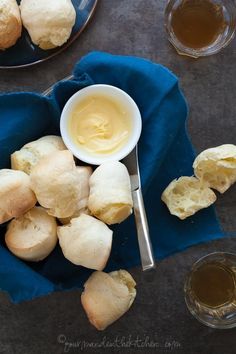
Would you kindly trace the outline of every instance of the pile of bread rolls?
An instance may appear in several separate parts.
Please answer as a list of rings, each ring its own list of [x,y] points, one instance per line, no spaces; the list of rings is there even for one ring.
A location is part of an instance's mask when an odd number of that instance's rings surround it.
[[[162,194],[162,199],[167,206],[171,214],[176,216],[183,220],[200,210],[209,206],[215,202],[217,198],[215,193],[212,189],[216,190],[222,194],[223,193],[230,188],[230,186],[236,182],[236,146],[232,144],[225,144],[223,145],[205,150],[198,155],[194,161],[193,166],[195,176],[184,176],[174,180],[168,185]]]
[[[107,162],[99,166],[93,171],[90,166],[76,166],[72,153],[66,148],[60,136],[46,136],[27,144],[11,155],[11,169],[0,170],[0,224],[9,221],[5,237],[6,246],[16,256],[26,261],[36,262],[44,259],[54,250],[59,238],[59,243],[64,256],[73,264],[96,270],[85,284],[85,289],[82,295],[82,303],[90,321],[98,329],[102,330],[121,316],[129,309],[136,295],[135,282],[129,273],[123,269],[108,274],[103,272],[111,252],[113,232],[107,225],[119,223],[126,219],[132,212],[133,205],[131,191],[130,179],[126,166],[117,161]]]
[[[75,23],[76,16],[76,12],[71,0],[41,0],[37,1],[33,0],[21,0],[19,7],[16,0],[0,0],[0,50],[4,50],[14,45],[21,36],[22,30],[22,25],[26,28],[33,43],[42,49],[46,50],[61,46],[69,39],[73,27]]]

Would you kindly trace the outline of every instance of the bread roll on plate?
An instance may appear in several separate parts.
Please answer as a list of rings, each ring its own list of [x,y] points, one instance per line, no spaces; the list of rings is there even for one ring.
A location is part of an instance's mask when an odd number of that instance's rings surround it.
[[[176,216],[183,220],[184,219],[194,214],[201,209],[206,208],[212,204],[216,201],[216,196],[214,192],[205,184],[201,182],[195,177],[187,177],[183,176],[178,179],[173,180],[167,187],[162,194],[161,199],[167,206],[171,214]]]
[[[103,330],[122,316],[131,306],[136,296],[135,282],[131,275],[126,270],[121,270],[108,273],[97,271],[92,274],[86,282],[84,286],[85,288],[81,296],[81,302],[91,324],[95,326],[99,330]]]
[[[19,151],[15,151],[11,156],[11,168],[17,170],[21,170],[28,174],[30,174],[33,168],[34,168],[41,158],[46,156],[57,151],[66,150],[66,147],[63,142],[61,137],[52,135],[48,135],[50,136],[45,136],[39,139],[26,144]]]
[[[69,150],[62,151],[58,151],[43,158],[39,161],[30,174],[31,186],[36,195],[39,204],[48,210],[46,211],[51,215],[60,218],[64,218],[72,216],[76,212],[78,205],[79,186],[78,179],[78,174],[73,157],[73,156]]]
[[[38,261],[42,260],[48,256],[52,251],[55,247],[57,242],[57,234],[56,232],[57,228],[56,219],[53,217],[48,215],[44,209],[40,207],[35,207],[22,216],[11,221],[8,226],[7,232],[5,236],[5,241],[7,246],[12,253],[18,257],[24,260],[31,261]]]
[[[236,182],[236,146],[232,144],[226,144],[205,150],[197,156],[193,164],[194,172],[197,177],[202,181],[206,183],[211,188],[215,189],[221,193],[224,193],[232,184]]]
[[[22,24],[20,15],[20,11],[17,3],[16,0],[0,0],[0,50],[3,50],[13,46],[21,35],[22,29]]]
[[[76,169],[77,169],[78,177],[79,190],[77,208],[75,212],[71,217],[67,218],[61,218],[59,219],[62,224],[68,224],[72,218],[78,217],[82,214],[89,214],[88,206],[89,188],[89,180],[92,173],[92,168],[89,166],[77,166]]]
[[[111,224],[120,223],[126,219],[132,212],[132,208],[133,204],[131,192],[130,178],[126,166],[118,161],[104,163],[95,169],[90,179],[90,193],[88,203],[89,209],[93,215],[109,225]]]
[[[112,241],[112,236],[113,232],[101,221],[89,215],[82,214],[78,217],[72,219],[69,225],[62,226],[58,227],[58,235],[60,246],[65,257],[74,264],[83,266],[87,268],[98,270],[103,270],[105,267],[110,254]]]
[[[2,169],[0,172],[0,224],[1,224],[15,217],[18,217],[22,215],[30,209],[33,208],[37,201],[35,195],[30,187],[30,179],[28,175],[21,171],[16,171],[8,169]]]
[[[33,0],[21,0],[20,8],[23,24],[30,36],[33,43],[37,45],[42,49],[46,50],[61,46],[69,39],[73,27],[75,23],[76,13],[71,0],[41,0],[37,1]]]

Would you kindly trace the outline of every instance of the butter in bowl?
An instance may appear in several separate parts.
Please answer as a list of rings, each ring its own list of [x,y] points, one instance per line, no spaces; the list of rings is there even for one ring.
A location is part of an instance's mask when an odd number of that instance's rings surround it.
[[[135,102],[127,93],[116,87],[109,85],[99,84],[87,87],[74,94],[67,102],[62,112],[60,124],[61,135],[65,144],[70,151],[80,160],[93,165],[99,165],[108,161],[118,161],[122,159],[130,153],[138,142],[141,133],[142,123],[140,112]]]

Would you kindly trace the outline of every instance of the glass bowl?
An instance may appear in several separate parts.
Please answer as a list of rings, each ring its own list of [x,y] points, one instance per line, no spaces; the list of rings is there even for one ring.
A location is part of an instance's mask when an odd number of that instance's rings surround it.
[[[193,264],[192,268],[187,277],[184,288],[186,305],[193,316],[202,323],[213,328],[226,329],[236,327],[236,254],[223,252],[214,252],[203,257]],[[220,305],[208,306],[199,299],[193,289],[193,281],[194,275],[203,265],[213,265],[215,264],[223,269],[229,270],[228,276],[230,275],[233,284],[232,295],[224,291],[223,295],[227,294],[227,301]],[[208,279],[208,293],[210,290],[212,285],[216,280],[211,278],[210,285]],[[209,295],[204,291],[204,296]],[[224,285],[226,287],[225,282]]]
[[[197,58],[211,55],[217,53],[227,46],[231,41],[234,37],[236,26],[236,8],[235,4],[233,0],[211,0],[212,3],[216,4],[222,8],[222,11],[226,25],[225,25],[223,30],[211,44],[207,46],[200,48],[194,49],[183,44],[180,41],[175,34],[172,25],[172,17],[173,13],[179,6],[184,0],[169,0],[165,10],[165,27],[168,35],[168,39],[175,48],[179,55],[185,55],[193,58]]]

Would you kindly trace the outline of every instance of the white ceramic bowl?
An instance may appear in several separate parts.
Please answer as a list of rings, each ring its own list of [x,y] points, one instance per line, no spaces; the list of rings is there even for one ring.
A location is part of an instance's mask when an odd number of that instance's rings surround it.
[[[120,160],[127,156],[132,151],[139,139],[141,133],[142,125],[141,114],[134,100],[124,91],[114,86],[102,84],[95,85],[92,85],[80,90],[71,97],[67,102],[61,114],[60,127],[62,139],[67,147],[73,154],[76,157],[80,160],[90,164],[97,165],[109,161]],[[88,152],[75,143],[69,133],[69,120],[75,108],[81,101],[90,96],[100,94],[111,99],[115,99],[117,103],[124,107],[128,113],[131,121],[131,125],[132,129],[128,140],[123,147],[113,153],[101,155],[102,154],[92,154]]]

